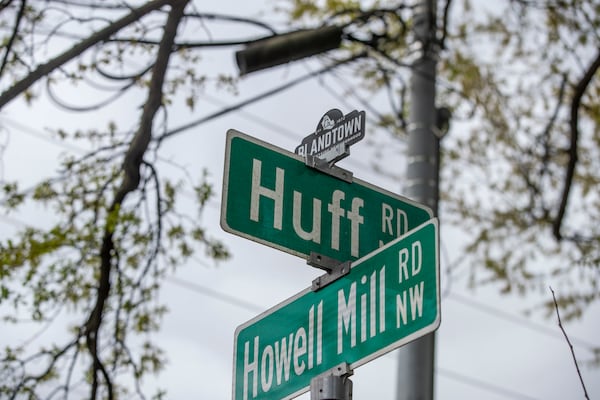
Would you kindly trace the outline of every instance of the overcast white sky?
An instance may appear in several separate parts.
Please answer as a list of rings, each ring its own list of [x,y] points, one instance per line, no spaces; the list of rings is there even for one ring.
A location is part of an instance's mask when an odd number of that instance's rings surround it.
[[[162,158],[173,160],[199,175],[203,167],[207,167],[218,194],[212,201],[203,218],[211,233],[225,240],[233,254],[232,259],[217,266],[199,259],[182,267],[165,283],[161,299],[170,309],[157,340],[168,356],[169,364],[160,376],[146,383],[168,389],[170,399],[227,399],[231,397],[233,338],[236,327],[309,286],[323,272],[310,267],[301,259],[223,232],[219,225],[219,219],[226,130],[233,128],[292,151],[306,135],[312,132],[321,116],[330,108],[340,108],[344,113],[365,108],[349,95],[345,105],[341,99],[347,87],[331,75],[325,75],[236,112],[199,126],[166,143]],[[551,296],[549,290],[525,297],[499,296],[495,287],[467,288],[467,269],[458,267],[450,277],[445,269],[460,255],[461,236],[445,225],[441,215],[442,322],[437,334],[436,398],[440,400],[481,398],[490,399],[569,399],[584,398],[568,347],[553,317],[544,320],[539,313],[524,319],[522,311]],[[0,144],[9,143],[2,154],[1,177],[7,180],[20,179],[33,182],[56,167],[57,154],[74,150],[45,138],[44,127],[56,124],[58,114],[41,104],[31,108],[15,102],[0,113],[0,124],[11,128],[11,134],[0,133]],[[402,177],[405,168],[404,145],[373,129],[367,112],[367,139],[353,146],[351,156],[340,164],[362,179],[401,194],[402,180],[389,177]],[[318,67],[316,62],[302,62],[249,76],[242,80],[238,99],[218,92],[201,99],[194,114],[181,112],[182,124],[263,91]],[[353,378],[355,399],[394,399],[396,391],[397,354],[393,352],[355,370]],[[592,358],[587,344],[600,345],[600,304],[588,310],[582,319],[565,325],[579,358],[590,398],[600,398],[600,369],[584,366],[584,360]],[[201,4],[202,10],[261,18],[272,9],[272,2],[248,2],[226,0]],[[205,57],[216,67],[230,72],[235,68],[232,51],[207,53]],[[369,143],[375,138],[387,144],[378,156],[385,175],[366,168],[376,151]],[[48,210],[36,209],[18,219],[31,224],[48,217]],[[88,118],[65,115],[59,123],[77,126]],[[3,234],[15,228],[11,220],[2,218],[0,224]],[[127,122],[128,115],[114,116]],[[1,347],[5,336],[0,334]]]

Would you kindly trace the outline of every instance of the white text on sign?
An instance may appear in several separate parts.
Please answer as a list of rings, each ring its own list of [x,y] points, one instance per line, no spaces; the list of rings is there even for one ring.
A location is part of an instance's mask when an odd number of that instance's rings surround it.
[[[289,326],[289,333],[267,342],[260,334],[243,341],[243,400],[259,398],[322,365],[330,365],[333,358],[335,363],[343,361],[344,353],[364,344],[379,340],[380,336],[388,333],[396,334],[410,328],[412,324],[423,318],[424,296],[425,288],[436,283],[427,281],[421,273],[423,269],[423,246],[419,240],[395,251],[393,262],[387,263],[366,274],[361,274],[345,282],[330,299],[321,300],[303,310],[301,325]]]
[[[366,223],[364,216],[361,212],[365,205],[365,200],[356,196],[351,197],[341,190],[337,189],[332,192],[329,199],[312,198],[312,212],[311,225],[308,229],[302,226],[303,201],[303,193],[298,190],[293,190],[293,199],[291,221],[284,221],[284,208],[290,207],[285,202],[286,184],[291,184],[285,180],[285,171],[281,168],[275,168],[275,182],[273,187],[267,187],[262,184],[263,169],[261,160],[253,159],[252,168],[252,179],[250,209],[250,220],[261,223],[260,206],[261,200],[267,200],[273,203],[271,219],[274,229],[282,230],[284,225],[291,223],[294,232],[300,239],[320,244],[324,242],[324,237],[327,236],[328,242],[332,250],[340,250],[341,231],[340,226],[345,218],[350,225],[349,241],[350,253],[353,257],[359,257],[361,226]],[[404,210],[396,209],[385,203],[381,203],[380,220],[368,222],[381,226],[381,232],[392,237],[397,237],[408,231],[408,217]],[[325,233],[322,228],[324,217],[328,213],[330,222],[330,229]],[[322,207],[325,201],[327,207]],[[384,244],[380,239],[380,246]]]

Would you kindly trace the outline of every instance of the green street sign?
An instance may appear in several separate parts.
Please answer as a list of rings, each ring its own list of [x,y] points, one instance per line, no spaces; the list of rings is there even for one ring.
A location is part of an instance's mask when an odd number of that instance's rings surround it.
[[[440,323],[439,241],[438,221],[434,218],[381,248],[352,263],[348,274],[315,292],[308,288],[237,328],[234,345],[233,400],[245,400],[290,399],[308,390],[311,379],[345,362],[352,369],[437,329]]]
[[[306,259],[314,252],[343,262],[358,259],[434,217],[432,211],[425,206],[358,179],[349,183],[306,166],[302,157],[234,130],[228,130],[227,137],[221,217],[221,225],[224,230]]]

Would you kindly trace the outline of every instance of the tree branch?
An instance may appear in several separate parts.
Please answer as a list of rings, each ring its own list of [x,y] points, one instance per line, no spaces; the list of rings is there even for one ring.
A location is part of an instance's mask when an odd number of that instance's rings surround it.
[[[143,16],[172,2],[172,0],[155,0],[145,4],[137,9],[133,9],[129,14],[111,24],[80,42],[60,55],[39,66],[24,78],[16,83],[5,91],[0,96],[0,109],[26,90],[41,78],[48,75],[53,71],[81,54],[88,49],[98,43],[109,39],[114,34],[125,27],[137,21]]]
[[[559,112],[562,105],[565,93],[568,80],[566,72],[562,77],[561,85],[560,86],[556,104],[554,111],[549,120],[545,128],[540,137],[544,151],[542,158],[542,163],[540,171],[540,176],[544,175],[547,172],[548,162],[550,158],[550,147],[549,145],[551,132],[558,117]]]
[[[581,374],[575,354],[573,346],[562,325],[562,324],[559,312],[559,307],[555,295],[554,291],[551,286],[550,289],[553,299],[558,320],[558,325],[562,332],[565,338],[570,349],[575,366],[582,386],[584,393],[585,398],[589,400],[589,397],[587,392],[586,387]]]
[[[17,36],[19,29],[20,23],[24,15],[26,6],[26,0],[21,0],[21,5],[18,12],[16,21],[10,38],[5,48],[5,53],[1,64],[0,65],[0,77],[1,77],[6,66],[8,62],[8,58],[12,48],[13,43]]]
[[[442,32],[439,41],[440,48],[443,50],[445,49],[447,35],[448,33],[448,23],[450,7],[452,2],[452,0],[446,0],[446,2],[443,11],[443,16],[441,30]]]
[[[577,145],[579,133],[578,129],[579,115],[579,109],[582,98],[589,84],[593,78],[596,72],[600,67],[600,51],[598,53],[575,88],[571,104],[570,119],[570,127],[571,143],[568,151],[569,159],[566,172],[562,196],[557,214],[553,226],[553,235],[559,242],[562,238],[561,229],[561,225],[565,215],[570,191],[572,184],[578,157]]]
[[[148,96],[140,120],[140,125],[128,149],[123,162],[124,177],[108,210],[108,218],[118,213],[121,206],[128,194],[137,189],[140,181],[140,168],[144,156],[152,137],[152,126],[154,118],[162,102],[163,86],[168,64],[180,21],[183,15],[183,10],[189,1],[171,0],[172,6],[166,22],[162,39],[156,57],[156,62],[153,69]],[[100,273],[98,291],[95,305],[86,324],[87,347],[93,359],[91,398],[93,400],[97,398],[98,378],[98,371],[104,376],[108,392],[107,396],[109,400],[113,400],[112,386],[108,375],[98,355],[98,337],[106,301],[109,295],[111,286],[111,273],[115,248],[113,240],[114,228],[111,222],[107,221],[105,226],[100,255]]]

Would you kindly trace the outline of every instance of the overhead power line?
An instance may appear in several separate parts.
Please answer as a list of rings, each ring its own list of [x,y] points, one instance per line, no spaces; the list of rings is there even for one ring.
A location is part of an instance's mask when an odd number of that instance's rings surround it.
[[[284,84],[274,88],[216,112],[205,116],[176,128],[170,130],[161,136],[160,140],[162,140],[185,131],[234,111],[238,110],[248,105],[264,99],[290,88],[309,79],[324,73],[326,73],[340,66],[357,60],[365,56],[365,55],[361,53],[318,70],[298,77]]]
[[[264,311],[264,308],[241,299],[197,284],[191,283],[175,277],[165,277],[166,281],[199,294],[210,297],[236,307],[244,309],[248,311],[260,313]]]
[[[57,146],[75,153],[84,154],[90,150],[88,150],[82,147],[54,138],[24,124],[11,118],[7,118],[4,114],[1,118],[2,123],[4,123],[30,136],[35,138]]]
[[[474,309],[487,314],[513,323],[519,325],[519,326],[556,339],[563,340],[562,332],[553,330],[545,326],[496,308],[487,305],[480,302],[476,302],[462,295],[454,293],[450,293],[447,299],[453,300]],[[585,340],[568,335],[572,343],[577,346],[586,349],[590,351],[594,351],[600,348],[600,344],[594,344]]]
[[[0,219],[9,224],[12,225],[17,228],[23,228],[28,226],[26,223],[21,220],[6,215],[0,214]]]
[[[470,386],[474,387],[506,397],[515,400],[540,400],[540,399],[526,395],[499,385],[492,384],[454,371],[448,369],[437,367],[436,372],[440,375],[453,380],[461,382]]]

